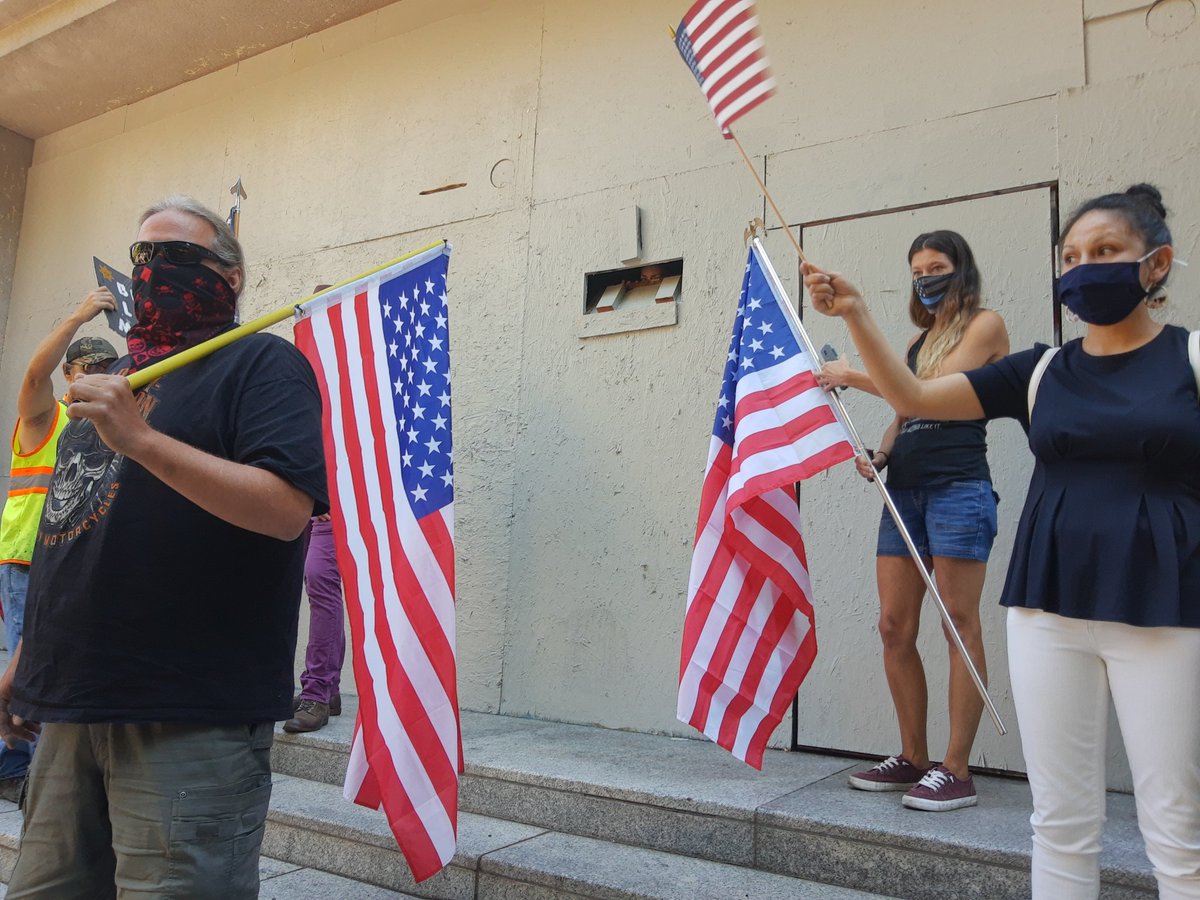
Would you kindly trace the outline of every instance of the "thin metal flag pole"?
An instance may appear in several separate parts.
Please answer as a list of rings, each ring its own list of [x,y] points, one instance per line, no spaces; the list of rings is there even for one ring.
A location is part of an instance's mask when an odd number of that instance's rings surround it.
[[[1006,734],[1007,730],[933,580],[881,477],[876,477],[872,480],[879,492],[922,576],[926,587],[936,603],[944,623],[1000,735]],[[838,393],[834,391],[827,393],[848,430],[857,454],[871,465],[872,461]],[[815,362],[819,355],[791,302],[784,302],[784,306],[811,359]],[[767,255],[759,237],[755,236],[753,240],[768,276],[781,296],[787,299],[787,293]]]

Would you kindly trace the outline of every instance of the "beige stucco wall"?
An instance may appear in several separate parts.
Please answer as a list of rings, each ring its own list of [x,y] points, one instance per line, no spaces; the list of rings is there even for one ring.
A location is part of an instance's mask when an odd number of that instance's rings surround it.
[[[21,223],[24,206],[27,173],[33,156],[33,141],[0,127],[0,355],[4,350],[3,331],[8,317],[13,275],[16,262]]]
[[[30,346],[91,286],[91,254],[120,263],[140,207],[163,193],[185,191],[219,207],[239,174],[248,188],[241,227],[251,266],[247,314],[281,305],[319,282],[342,278],[432,238],[449,237],[457,250],[451,266],[461,697],[468,708],[683,734],[674,717],[674,689],[691,541],[712,413],[743,260],[742,230],[764,207],[730,143],[723,141],[665,33],[685,4],[657,0],[406,1],[37,141],[30,171],[6,350],[0,362],[0,420],[11,420],[16,381]],[[744,144],[812,251],[887,291],[905,288],[904,237],[945,218],[970,232],[992,296],[1019,346],[1049,338],[1049,187],[987,199],[976,195],[1053,183],[1064,206],[1142,178],[1160,183],[1173,210],[1179,255],[1198,259],[1200,192],[1192,111],[1200,100],[1200,25],[1188,24],[1189,0],[1167,0],[1154,8],[1114,0],[899,4],[857,0],[835,5],[759,0],[780,95],[738,124]],[[895,750],[894,718],[883,685],[874,625],[873,537],[879,504],[847,466],[804,490],[822,655],[803,693],[802,742],[874,753]],[[643,209],[643,259],[685,258],[684,289],[673,326],[581,339],[583,273],[620,265],[617,212],[633,203]],[[1002,618],[995,604],[1029,466],[1016,425],[993,425],[992,462],[1002,496],[1001,537],[984,598],[993,683],[1011,733],[1002,739],[984,722],[976,763],[1023,768],[1005,676]],[[936,753],[945,677],[945,653],[933,618],[926,627]],[[1200,322],[1195,273],[1176,272],[1171,320]],[[779,269],[794,287],[797,269],[777,231],[769,238]],[[969,197],[953,206],[862,221],[863,214]],[[856,399],[873,440],[885,412]],[[834,324],[813,325],[820,338],[847,346]],[[467,187],[422,197],[420,191],[461,181]],[[900,342],[911,328],[893,317],[888,326]]]

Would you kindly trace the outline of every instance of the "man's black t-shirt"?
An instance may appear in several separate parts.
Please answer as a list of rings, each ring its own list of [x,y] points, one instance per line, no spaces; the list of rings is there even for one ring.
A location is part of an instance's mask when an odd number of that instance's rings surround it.
[[[122,722],[183,721],[228,724],[282,719],[291,716],[292,677],[302,571],[302,541],[283,541],[236,527],[201,509],[129,459],[112,453],[87,420],[74,420],[63,433],[33,557],[21,657],[15,679],[11,709],[16,715],[42,722]],[[277,336],[252,335],[154,382],[136,397],[143,416],[154,429],[213,455],[272,471],[315,499],[315,514],[328,509],[321,437],[321,401],[311,366],[295,348]]]

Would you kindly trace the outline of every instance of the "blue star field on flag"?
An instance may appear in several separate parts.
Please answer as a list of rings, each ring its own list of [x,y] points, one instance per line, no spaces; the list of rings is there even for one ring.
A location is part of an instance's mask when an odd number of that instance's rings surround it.
[[[446,281],[448,257],[441,254],[420,267],[381,284],[379,290],[387,364],[393,387],[393,402],[402,457],[401,482],[417,519],[453,501],[453,460]]]
[[[785,358],[799,355],[803,351],[757,258],[752,250],[747,263],[726,364],[720,397],[713,428],[713,435],[732,446],[734,439],[734,409],[739,378],[751,371],[760,371],[773,365]]]
[[[684,23],[682,23],[677,31],[675,40],[678,51],[698,82],[703,86],[704,77],[699,65],[692,42],[689,37]]]

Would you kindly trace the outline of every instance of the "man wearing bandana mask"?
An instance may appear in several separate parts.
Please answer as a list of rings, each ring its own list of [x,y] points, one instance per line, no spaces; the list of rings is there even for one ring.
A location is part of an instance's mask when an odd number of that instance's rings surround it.
[[[237,291],[209,259],[190,265],[175,265],[166,255],[155,255],[147,264],[136,267],[133,288],[136,323],[126,336],[133,370],[151,364],[184,348],[201,343],[225,330],[235,321]],[[239,274],[236,268],[230,275]]]
[[[270,753],[274,721],[290,717],[302,560],[301,535],[310,516],[327,510],[318,389],[308,362],[281,338],[259,333],[163,377],[135,394],[122,375],[85,375],[68,390],[70,423],[64,431],[34,554],[24,637],[0,683],[0,733],[7,743],[42,733],[28,781],[24,836],[8,897],[109,896],[131,892],[170,896],[237,898],[258,896],[258,855],[271,788]],[[125,374],[177,353],[231,327],[245,274],[241,248],[221,218],[188,198],[171,198],[146,211],[132,252],[136,325],[128,335],[129,353],[114,369]]]

